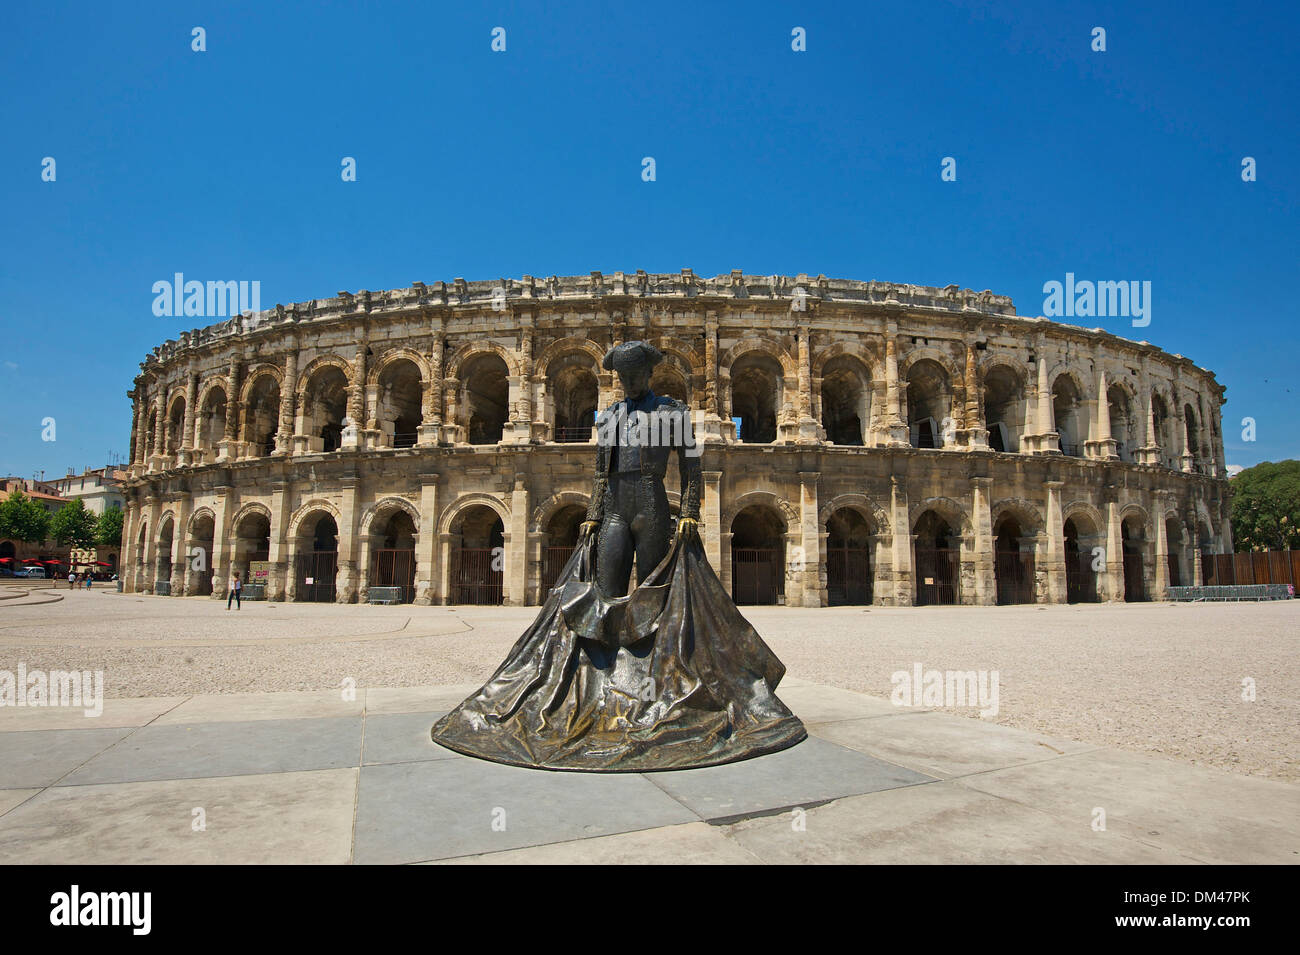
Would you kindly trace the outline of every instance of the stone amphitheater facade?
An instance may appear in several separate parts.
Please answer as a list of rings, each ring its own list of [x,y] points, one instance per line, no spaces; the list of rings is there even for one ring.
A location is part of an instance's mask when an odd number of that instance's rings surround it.
[[[1009,298],[988,292],[816,278],[730,274],[705,280],[684,269],[680,274],[624,274],[436,284],[335,296],[249,314],[180,335],[149,353],[129,395],[135,405],[124,546],[125,590],[223,597],[232,572],[259,570],[267,599],[362,601],[379,594],[422,604],[481,602],[539,604],[574,541],[589,498],[596,449],[592,415],[621,397],[617,378],[599,364],[608,347],[643,338],[664,352],[651,388],[689,403],[702,453],[704,493],[701,529],[709,559],[741,603],[914,605],[1152,599],[1172,583],[1200,583],[1202,554],[1232,549],[1221,420],[1224,387],[1189,359],[1108,333],[1017,315]]]

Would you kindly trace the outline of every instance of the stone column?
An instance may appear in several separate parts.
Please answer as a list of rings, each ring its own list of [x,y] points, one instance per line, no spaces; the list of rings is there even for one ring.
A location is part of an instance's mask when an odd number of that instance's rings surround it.
[[[215,488],[213,547],[208,572],[211,576],[212,588],[212,595],[218,599],[226,597],[232,569],[234,544],[230,530],[232,489],[228,486],[222,485]]]
[[[964,377],[965,399],[963,428],[964,432],[964,444],[969,449],[983,449],[988,447],[988,430],[984,427],[981,411],[981,396],[980,377],[977,364],[974,343],[967,341],[966,346],[966,356]]]
[[[1155,526],[1155,564],[1153,569],[1154,585],[1154,592],[1149,595],[1151,600],[1162,601],[1167,599],[1167,589],[1169,585],[1168,552],[1168,544],[1165,523],[1163,516],[1164,506],[1163,496],[1158,491],[1154,497],[1152,509],[1152,519]]]
[[[514,434],[509,443],[526,444],[531,442],[533,427],[532,417],[533,357],[534,334],[531,315],[520,314],[519,318],[521,326],[518,339],[517,356],[519,367],[519,375],[510,377],[510,429]]]
[[[453,546],[458,545],[459,535],[451,533],[439,534],[438,543],[440,556],[438,570],[438,600],[441,605],[451,605],[456,596],[453,592],[451,577],[451,557]]]
[[[268,601],[278,601],[293,600],[296,595],[296,583],[294,577],[292,560],[294,553],[289,536],[289,523],[292,516],[290,500],[291,486],[287,481],[276,481],[272,486],[272,499],[269,540],[267,595]]]
[[[454,444],[463,443],[466,436],[463,429],[459,423],[459,415],[458,404],[460,383],[458,378],[449,377],[444,380],[443,392],[446,404],[446,413],[443,427],[446,443]]]
[[[800,543],[804,556],[804,570],[798,575],[802,583],[802,607],[819,607],[827,604],[827,597],[821,553],[822,541],[819,524],[818,483],[821,472],[809,471],[800,471]]]
[[[1108,384],[1104,368],[1098,368],[1098,396],[1096,404],[1097,412],[1095,417],[1096,431],[1094,438],[1085,444],[1085,452],[1087,456],[1106,460],[1118,460],[1118,443],[1112,436],[1108,397]]]
[[[122,582],[122,589],[125,594],[135,592],[135,579],[137,567],[136,541],[139,531],[140,508],[129,495],[124,502],[123,533],[119,564],[119,578]]]
[[[365,388],[366,376],[366,354],[368,346],[363,327],[353,361],[351,377],[348,388],[347,415],[344,422],[340,442],[341,449],[355,449],[362,446],[363,441],[361,431],[366,428]],[[340,554],[340,567],[342,567],[342,558]]]
[[[382,536],[368,533],[364,529],[357,537],[359,554],[358,561],[357,587],[358,603],[368,603],[368,596],[372,551],[375,547],[376,543],[382,541]]]
[[[147,530],[147,536],[145,550],[143,590],[148,593],[153,594],[157,563],[157,547],[159,535],[159,521],[161,513],[161,502],[156,493],[151,490],[145,498],[146,506],[149,512],[146,526]]]
[[[196,423],[196,407],[199,378],[197,372],[190,372],[187,377],[185,401],[186,405],[183,427],[183,431],[178,447],[178,465],[186,465],[195,463],[194,449],[199,445],[195,439]]]
[[[137,386],[132,393],[133,405],[132,452],[131,463],[133,467],[145,464],[147,453],[145,446],[145,441],[147,429],[147,407],[143,395],[142,386]]]
[[[444,352],[444,342],[441,316],[436,316],[433,325],[433,340],[430,357],[430,369],[429,378],[422,399],[422,422],[417,431],[417,446],[436,446],[441,442],[442,422],[442,403]]]
[[[798,359],[797,382],[798,393],[796,405],[798,417],[797,444],[814,444],[818,442],[818,425],[812,414],[812,388],[810,328],[806,325],[801,325],[798,330]]]
[[[894,587],[893,606],[912,606],[914,601],[912,539],[908,498],[905,480],[894,474],[891,478],[891,515],[893,546],[893,581]]]
[[[983,606],[996,605],[997,599],[993,531],[991,517],[991,491],[992,479],[984,476],[970,478],[972,489],[972,505],[971,514],[974,537],[973,546],[974,584],[974,603]]]
[[[702,471],[703,480],[700,531],[706,557],[721,580],[723,571],[722,558],[721,537],[723,530],[721,523],[722,504],[720,486],[722,471]]]
[[[218,460],[234,460],[244,455],[239,443],[239,423],[242,416],[243,404],[241,396],[241,380],[242,364],[240,355],[231,355],[227,372],[228,391],[226,407],[226,417],[223,440],[219,443]]]
[[[421,499],[420,506],[420,521],[417,529],[416,548],[416,596],[415,603],[424,606],[435,605],[438,601],[439,593],[435,583],[435,551],[437,543],[438,487],[441,476],[435,472],[420,474]]]
[[[167,425],[165,404],[166,396],[166,389],[165,385],[160,384],[160,389],[154,400],[155,425],[153,445],[147,467],[151,471],[163,470],[167,465],[165,454]]]
[[[887,325],[885,362],[886,378],[886,411],[884,425],[887,435],[887,444],[893,446],[906,446],[910,444],[910,433],[907,425],[902,419],[900,411],[900,384],[898,375],[897,352],[897,323],[891,320]],[[909,558],[906,566],[910,575],[911,562]]]
[[[1135,461],[1140,464],[1149,465],[1156,465],[1160,463],[1160,450],[1154,422],[1154,404],[1152,400],[1152,388],[1147,369],[1147,359],[1143,356],[1139,378],[1141,389],[1141,405],[1145,420],[1145,445],[1136,452]]]
[[[297,342],[291,342],[289,351],[286,355],[284,377],[280,397],[275,455],[284,456],[292,454],[296,415],[297,363]]]
[[[1037,366],[1037,401],[1038,433],[1035,437],[1037,453],[1059,453],[1059,435],[1055,430],[1053,417],[1052,396],[1049,378],[1048,358],[1045,352],[1045,342],[1040,339],[1036,346]]]
[[[1204,570],[1202,558],[1202,542],[1199,533],[1199,521],[1194,521],[1191,538],[1192,546],[1192,553],[1193,585],[1199,587],[1204,586]]]
[[[1107,501],[1106,507],[1107,525],[1106,529],[1105,578],[1105,585],[1108,592],[1107,597],[1109,602],[1123,602],[1125,598],[1122,533],[1122,525],[1118,501]]]
[[[717,312],[710,311],[706,313],[705,326],[705,390],[703,402],[703,419],[698,439],[703,443],[715,442],[723,440],[722,420],[719,398],[719,386],[717,360],[718,334]]]
[[[528,562],[527,558],[529,495],[527,487],[527,474],[518,471],[514,477],[514,486],[511,498],[511,511],[507,536],[509,545],[506,556],[504,587],[504,602],[509,606],[525,606],[527,597],[527,578]]]
[[[192,557],[190,550],[192,543],[188,526],[192,505],[191,495],[186,492],[179,495],[176,501],[176,512],[171,569],[170,592],[172,596],[185,596],[189,576],[189,570]]]
[[[341,480],[342,497],[338,525],[336,592],[336,603],[356,603],[358,594],[358,547],[357,536],[359,481],[356,474],[344,476]]]
[[[1048,480],[1043,483],[1046,489],[1045,534],[1047,544],[1046,565],[1046,589],[1047,603],[1067,603],[1067,586],[1065,558],[1063,516],[1061,500],[1061,489],[1064,485],[1064,481]]]

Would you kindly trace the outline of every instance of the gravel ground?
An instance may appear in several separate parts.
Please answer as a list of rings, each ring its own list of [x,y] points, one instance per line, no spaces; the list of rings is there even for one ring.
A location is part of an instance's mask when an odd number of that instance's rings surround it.
[[[923,669],[998,671],[997,723],[1253,775],[1300,781],[1300,600],[1265,604],[893,609],[833,608],[820,609],[746,608],[747,615],[795,677],[889,697],[892,673]],[[0,600],[0,669],[103,669],[109,697],[159,696],[331,688],[350,676],[362,687],[473,683],[486,678],[536,613],[536,608],[436,608],[247,603],[238,613],[210,600],[28,589],[30,596]],[[1244,679],[1255,681],[1256,701],[1241,700]],[[944,709],[977,718],[974,707]],[[0,588],[0,599],[16,592],[10,583]]]

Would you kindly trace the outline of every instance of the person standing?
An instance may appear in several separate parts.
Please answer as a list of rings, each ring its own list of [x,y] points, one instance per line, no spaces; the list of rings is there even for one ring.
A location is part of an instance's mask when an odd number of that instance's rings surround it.
[[[69,586],[69,590],[73,590],[75,587],[75,572],[70,569],[67,578]]]
[[[237,610],[241,609],[241,601],[242,583],[239,572],[235,570],[228,597],[227,606],[229,611],[232,599],[235,603]]]

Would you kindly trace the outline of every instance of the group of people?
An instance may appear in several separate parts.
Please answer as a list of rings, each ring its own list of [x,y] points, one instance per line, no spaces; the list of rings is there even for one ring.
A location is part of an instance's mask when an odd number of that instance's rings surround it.
[[[69,590],[79,588],[82,586],[87,590],[91,589],[94,577],[92,573],[88,572],[83,573],[70,570],[67,576]]]

